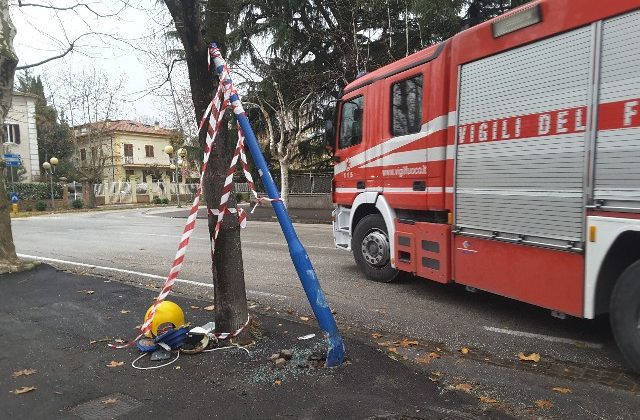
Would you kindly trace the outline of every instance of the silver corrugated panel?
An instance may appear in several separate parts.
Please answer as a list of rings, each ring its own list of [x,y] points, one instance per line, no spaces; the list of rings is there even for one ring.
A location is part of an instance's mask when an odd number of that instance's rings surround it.
[[[557,240],[581,242],[583,234],[584,132],[553,136],[504,141],[464,144],[458,146],[456,169],[456,225],[460,228],[522,235],[549,239],[549,243],[557,244]],[[507,117],[534,114],[587,105],[592,54],[592,28],[586,27],[465,65],[461,69],[459,124],[468,124]]]
[[[615,130],[598,131],[596,143],[594,196],[595,200],[603,200],[606,206],[634,208],[640,208],[640,128],[628,128]],[[640,98],[640,50],[638,42],[640,38],[640,10],[619,17],[607,20],[603,24],[602,54],[600,88],[600,103],[614,102]]]

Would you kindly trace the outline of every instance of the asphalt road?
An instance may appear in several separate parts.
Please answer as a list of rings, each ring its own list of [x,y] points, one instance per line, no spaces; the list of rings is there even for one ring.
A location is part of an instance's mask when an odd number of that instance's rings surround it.
[[[522,408],[534,402],[517,386],[527,382],[527,394],[536,388],[545,399],[558,398],[550,389],[562,383],[577,391],[554,404],[566,408],[562,415],[582,415],[607,418],[629,418],[630,414],[640,410],[638,377],[628,373],[615,346],[606,317],[592,321],[569,318],[565,320],[553,319],[548,311],[487,293],[468,293],[460,286],[442,285],[406,276],[394,284],[381,284],[368,281],[358,270],[350,253],[334,248],[330,226],[317,224],[297,224],[296,229],[307,249],[330,304],[342,328],[352,326],[359,329],[390,332],[432,343],[451,353],[465,346],[480,356],[475,363],[450,366],[433,366],[493,390],[505,400]],[[144,285],[159,285],[168,272],[185,219],[162,217],[174,210],[133,209],[128,210],[33,217],[13,220],[14,237],[18,253],[25,257],[47,258],[48,262],[73,268],[81,272],[93,272],[136,281]],[[310,314],[309,306],[289,258],[287,248],[277,222],[250,222],[242,234],[245,275],[249,298],[280,312],[291,308],[301,314]],[[206,225],[200,220],[188,251],[179,286],[188,292],[203,295],[210,293],[210,258]],[[538,352],[548,364],[543,371],[521,369],[517,357],[518,352]],[[591,384],[602,377],[621,377],[612,381],[613,386]],[[610,407],[603,403],[608,397],[617,402]],[[586,411],[572,411],[577,405]],[[95,268],[69,263],[87,264]]]

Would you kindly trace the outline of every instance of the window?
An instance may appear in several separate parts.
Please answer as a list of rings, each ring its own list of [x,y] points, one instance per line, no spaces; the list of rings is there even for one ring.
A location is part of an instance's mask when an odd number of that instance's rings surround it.
[[[363,127],[364,96],[359,96],[343,102],[341,116],[340,129],[339,148],[342,149],[361,143],[362,139]]]
[[[84,149],[80,149],[80,157],[81,161],[86,161],[86,149],[82,148]]]
[[[127,170],[125,171],[126,179],[129,180],[131,176],[135,175],[135,171],[133,170]]]
[[[407,79],[392,85],[391,91],[392,99],[392,134],[396,136],[419,132],[421,128],[422,112],[422,88],[423,76],[421,75]]]
[[[2,141],[5,142],[17,144],[20,144],[20,128],[18,124],[5,124],[2,136],[3,137]]]
[[[154,149],[153,145],[145,145],[145,151],[146,157],[154,157]]]
[[[133,157],[133,145],[131,144],[124,144],[124,156]]]
[[[91,161],[95,163],[97,162],[97,147],[91,147]]]

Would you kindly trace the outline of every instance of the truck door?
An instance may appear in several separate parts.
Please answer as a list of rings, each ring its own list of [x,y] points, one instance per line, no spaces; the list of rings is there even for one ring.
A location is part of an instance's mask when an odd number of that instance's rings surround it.
[[[335,200],[337,204],[351,205],[358,194],[365,191],[366,181],[366,170],[363,166],[366,160],[367,130],[367,125],[370,118],[366,111],[367,104],[366,97],[367,87],[348,93],[342,100],[339,111],[337,132],[338,137],[335,155],[337,162],[334,168],[334,176]]]
[[[424,90],[428,80],[425,73],[427,69],[424,66],[397,74],[387,79],[385,92],[388,100],[382,110],[384,125],[383,133],[387,136],[387,140],[382,143],[382,156],[378,161],[371,164],[378,163],[379,174],[382,178],[384,196],[392,207],[397,208],[422,210],[426,208],[428,187],[427,182],[427,134],[424,129],[426,125],[424,119],[426,115]]]

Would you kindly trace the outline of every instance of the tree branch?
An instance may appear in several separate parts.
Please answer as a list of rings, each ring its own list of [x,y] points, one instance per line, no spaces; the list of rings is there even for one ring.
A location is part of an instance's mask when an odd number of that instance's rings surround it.
[[[22,0],[18,0],[18,7],[37,7],[56,10],[59,11],[65,11],[74,10],[83,7],[92,13],[97,17],[112,17],[116,16],[124,10],[129,4],[125,1],[122,8],[118,11],[114,13],[110,14],[103,14],[99,13],[90,7],[90,5],[85,3],[77,3],[73,5],[64,7],[59,7],[51,5],[40,4],[32,3],[23,3]]]
[[[82,37],[93,34],[91,32],[82,34],[70,43],[67,49],[61,53],[55,56],[53,56],[35,63],[18,66],[15,70],[22,70],[38,66],[46,63],[63,57],[70,53],[75,47],[75,43]]]

